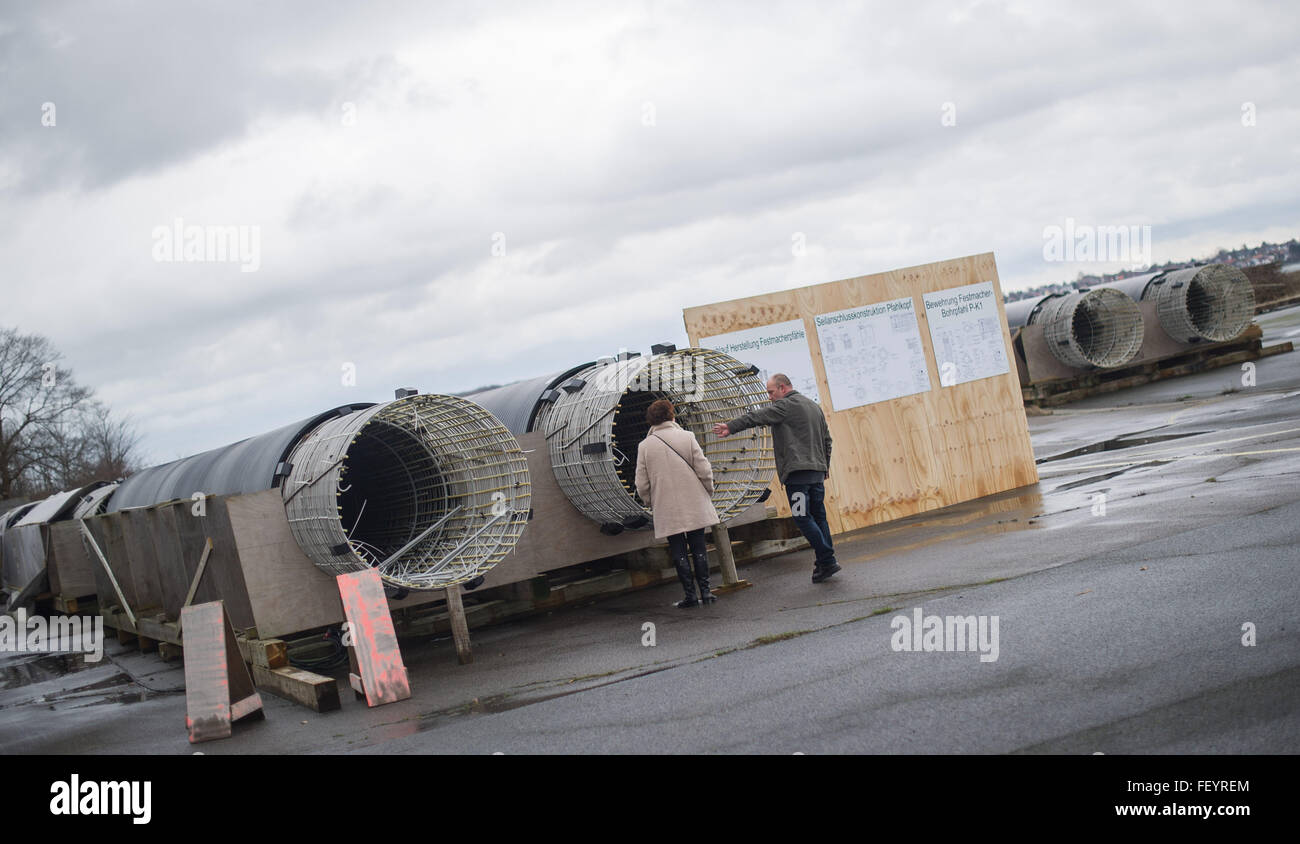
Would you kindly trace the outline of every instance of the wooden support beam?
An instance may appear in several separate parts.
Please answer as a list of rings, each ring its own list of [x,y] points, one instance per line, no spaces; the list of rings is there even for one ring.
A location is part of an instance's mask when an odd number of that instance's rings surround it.
[[[270,668],[254,663],[252,667],[253,679],[257,686],[278,696],[308,707],[318,712],[337,711],[340,707],[338,683],[335,679],[290,666]]]
[[[182,608],[190,606],[198,587],[204,573],[209,556],[213,549],[213,543],[211,537],[207,537],[200,559],[190,585]]]
[[[269,669],[276,669],[289,666],[286,643],[282,640],[276,639],[262,640],[239,637],[237,641],[244,661],[252,665]]]
[[[732,544],[727,526],[723,522],[713,526],[711,530],[714,544],[718,552],[722,577],[722,585],[727,586],[735,584],[739,580],[736,568]]]
[[[84,597],[66,597],[62,595],[54,595],[52,604],[55,610],[63,614],[72,615],[94,612],[96,600],[94,596]]]
[[[90,545],[106,573],[119,601],[120,605],[133,625],[136,620],[131,608],[126,600],[116,577],[102,551],[84,521],[79,522],[83,537]]]
[[[459,664],[463,665],[473,663],[473,657],[469,631],[459,584],[444,588],[449,621]]]
[[[142,616],[137,619],[135,626],[136,632],[157,642],[165,641],[175,644],[182,644],[179,627],[176,623],[166,621],[165,615],[159,614],[153,617]]]
[[[718,553],[722,577],[722,584],[712,591],[722,594],[750,586],[750,582],[746,580],[741,580],[738,576],[732,544],[728,528],[725,524],[720,523],[712,527],[712,538]]]

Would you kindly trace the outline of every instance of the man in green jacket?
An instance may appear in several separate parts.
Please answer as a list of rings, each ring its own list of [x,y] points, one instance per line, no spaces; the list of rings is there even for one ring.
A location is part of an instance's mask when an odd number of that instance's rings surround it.
[[[772,403],[743,415],[727,423],[714,424],[714,433],[721,438],[762,424],[772,426],[777,473],[786,490],[794,520],[814,551],[816,559],[812,581],[820,584],[841,569],[836,560],[824,504],[824,482],[829,476],[832,439],[823,413],[817,403],[796,391],[785,374],[776,373],[767,381],[767,390]]]

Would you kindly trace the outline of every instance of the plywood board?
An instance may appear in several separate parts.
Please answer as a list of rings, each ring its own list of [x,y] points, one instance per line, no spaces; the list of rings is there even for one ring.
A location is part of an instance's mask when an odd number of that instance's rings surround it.
[[[141,511],[147,521],[157,563],[162,594],[162,606],[168,618],[177,620],[184,603],[197,559],[197,555],[182,546],[175,519],[175,508],[192,506],[190,502],[170,502]]]
[[[185,656],[186,724],[190,742],[194,743],[230,737],[232,722],[251,716],[263,717],[262,701],[254,686],[252,678],[241,656],[231,624],[220,601],[184,608],[181,619],[185,633]]]
[[[1017,372],[1009,367],[1004,372],[946,386],[940,383],[942,361],[937,360],[924,301],[925,295],[990,283],[1004,360],[1013,358],[994,257],[990,253],[685,309],[684,320],[690,341],[802,318],[807,332],[820,396],[834,443],[827,493],[828,522],[835,534],[1038,482]],[[911,298],[928,371],[929,389],[918,393],[842,410],[833,406],[815,316],[862,308],[902,298]],[[789,515],[788,504],[779,484],[773,483],[774,499],[781,515]]]
[[[94,570],[100,565],[90,557],[85,548],[78,522],[70,520],[50,524],[48,528],[50,539],[50,556],[46,563],[52,593],[67,598],[92,595],[96,593]]]
[[[161,608],[163,604],[162,591],[159,579],[158,562],[148,523],[148,517],[144,510],[132,509],[113,514],[121,528],[123,541],[129,563],[137,604],[133,602],[132,607],[137,613],[149,608]]]
[[[137,613],[148,606],[141,603],[131,572],[120,520],[116,514],[104,514],[83,520],[105,558],[125,599],[133,612]],[[118,605],[119,599],[110,579],[96,558],[95,574],[96,588],[100,606]]]
[[[251,494],[224,499],[224,508],[227,512],[237,541],[238,558],[259,637],[274,638],[313,628],[338,624],[344,620],[335,578],[321,570],[301,551],[291,532],[278,488]]]
[[[175,526],[188,587],[208,538],[212,540],[213,546],[193,600],[194,604],[220,600],[224,603],[227,616],[236,630],[244,630],[256,624],[226,504],[227,500],[217,496],[207,496],[197,513],[193,501],[185,500],[159,506],[168,508]]]

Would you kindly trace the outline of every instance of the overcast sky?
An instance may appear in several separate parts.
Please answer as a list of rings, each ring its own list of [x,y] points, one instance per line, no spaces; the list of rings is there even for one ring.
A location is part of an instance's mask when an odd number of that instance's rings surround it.
[[[343,402],[386,400],[398,385],[445,393],[542,374],[619,350],[685,340],[682,308],[991,250],[1005,291],[1122,266],[1044,261],[1045,228],[1056,224],[1150,226],[1152,260],[1204,258],[1220,247],[1300,236],[1300,17],[1291,3],[810,3],[374,4],[214,3],[5,3],[0,22],[0,324],[51,337],[80,381],[139,424],[151,462],[162,462],[262,432]],[[244,226],[259,237],[255,272],[234,261],[157,261],[162,235],[179,217],[186,226]],[[343,364],[355,364],[356,386],[343,385]]]

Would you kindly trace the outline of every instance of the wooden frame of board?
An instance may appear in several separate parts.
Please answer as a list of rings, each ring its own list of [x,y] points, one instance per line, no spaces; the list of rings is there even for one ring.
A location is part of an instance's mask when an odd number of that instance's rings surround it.
[[[826,499],[828,521],[833,533],[841,533],[1039,482],[993,254],[984,254],[684,309],[686,332],[693,346],[703,338],[802,319],[819,393],[834,442]],[[929,390],[843,410],[834,410],[814,317],[910,296],[929,372]],[[927,294],[991,281],[1007,365],[1005,373],[947,386],[942,386],[923,298]],[[773,483],[773,499],[782,517],[790,514],[780,483]]]

